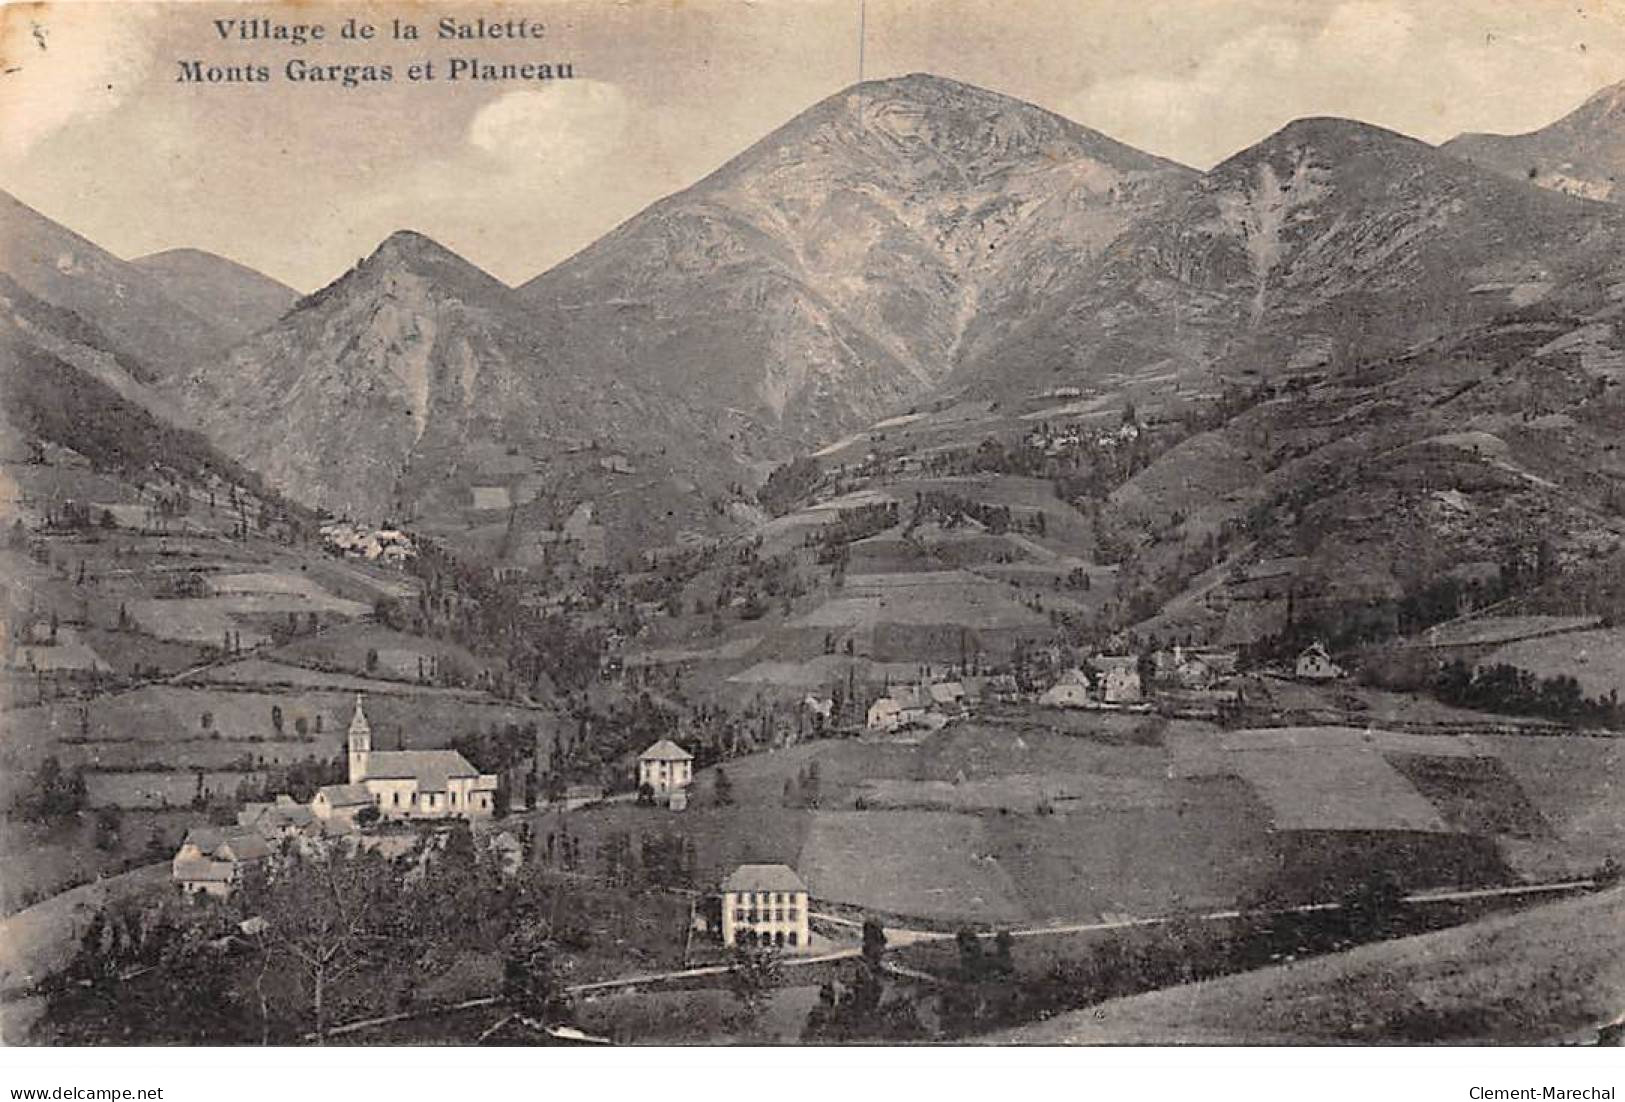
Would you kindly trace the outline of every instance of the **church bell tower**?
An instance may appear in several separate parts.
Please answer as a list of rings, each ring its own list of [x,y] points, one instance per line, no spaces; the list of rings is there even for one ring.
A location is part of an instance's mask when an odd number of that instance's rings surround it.
[[[371,747],[371,737],[370,726],[363,710],[361,694],[357,693],[354,714],[348,730],[348,749],[349,783],[354,784],[360,783],[366,776]]]

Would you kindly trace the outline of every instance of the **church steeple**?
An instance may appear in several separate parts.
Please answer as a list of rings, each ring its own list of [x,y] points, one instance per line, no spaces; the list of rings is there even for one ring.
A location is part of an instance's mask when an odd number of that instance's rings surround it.
[[[354,784],[360,783],[366,775],[371,747],[371,734],[370,727],[362,706],[362,695],[357,693],[354,712],[348,732],[349,783]]]

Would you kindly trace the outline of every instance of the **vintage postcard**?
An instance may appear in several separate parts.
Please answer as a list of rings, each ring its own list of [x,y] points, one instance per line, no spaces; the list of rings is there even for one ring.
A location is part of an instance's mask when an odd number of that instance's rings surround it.
[[[560,0],[436,3],[15,3],[0,8],[0,1002],[6,1046],[1619,1045],[1625,1011],[1625,7],[1596,0]],[[1530,1097],[1613,1098],[1601,1078]]]

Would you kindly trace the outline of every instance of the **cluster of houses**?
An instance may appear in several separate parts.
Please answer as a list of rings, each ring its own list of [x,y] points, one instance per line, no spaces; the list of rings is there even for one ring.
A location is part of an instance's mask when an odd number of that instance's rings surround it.
[[[1131,654],[1098,654],[1077,665],[1059,670],[1043,687],[1024,692],[1012,675],[933,679],[923,678],[919,683],[890,686],[868,708],[866,727],[874,732],[894,732],[911,729],[938,730],[986,700],[1029,701],[1052,708],[1142,711],[1156,705],[1208,711],[1240,700],[1236,679],[1239,656],[1233,649],[1173,646],[1155,651],[1146,658]],[[1323,643],[1315,642],[1298,655],[1289,673],[1311,683],[1346,677],[1346,671],[1331,658]]]
[[[866,723],[869,730],[894,731],[907,728],[939,729],[966,711],[968,694],[964,682],[959,680],[940,680],[892,686],[868,708]]]
[[[1041,425],[1030,432],[1024,440],[1027,445],[1049,456],[1057,456],[1091,441],[1097,448],[1112,449],[1132,442],[1140,436],[1141,429],[1135,422],[1126,421],[1115,428],[1091,431],[1087,426],[1075,423],[1062,426]]]
[[[371,529],[348,522],[334,522],[321,526],[319,533],[325,547],[338,554],[399,567],[416,556],[416,549],[410,537],[398,529]]]
[[[1016,678],[1009,674],[950,676],[933,676],[928,669],[917,682],[887,686],[882,695],[871,703],[866,713],[866,727],[873,732],[893,732],[911,729],[938,730],[955,719],[968,714],[985,702],[1013,703],[1023,699],[1024,695]]]
[[[245,804],[233,828],[195,828],[189,832],[172,862],[172,879],[187,891],[224,896],[239,882],[244,868],[264,859],[287,839],[304,846],[336,836],[358,836],[371,822],[395,820],[483,820],[493,817],[498,777],[481,773],[455,750],[373,750],[370,725],[359,694],[347,736],[348,783],[321,786],[307,806],[281,794],[273,802]]]
[[[1139,659],[1131,655],[1098,655],[1084,665],[1063,670],[1051,685],[1038,696],[1038,703],[1045,706],[1064,708],[1090,708],[1099,707],[1118,708],[1137,707],[1143,704],[1146,690],[1139,666]]]

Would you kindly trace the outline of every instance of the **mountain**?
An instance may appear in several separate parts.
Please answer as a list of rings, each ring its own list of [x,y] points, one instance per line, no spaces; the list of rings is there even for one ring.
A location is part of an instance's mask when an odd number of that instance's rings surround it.
[[[1520,185],[1393,132],[1341,119],[1300,119],[1192,181],[1114,240],[1097,265],[1079,268],[1053,288],[1046,304],[997,343],[968,347],[954,382],[988,394],[1034,394],[1053,387],[1150,378],[1213,387],[1222,379],[1318,371],[1405,348],[1543,298],[1608,262],[1621,239],[1622,221],[1616,209]]]
[[[1618,202],[1625,197],[1618,184],[1625,175],[1625,81],[1599,91],[1574,111],[1546,127],[1520,135],[1465,133],[1439,146],[1442,151],[1505,176],[1575,196]]]
[[[635,440],[644,432],[659,434],[669,419],[648,399],[609,376],[558,372],[546,339],[514,308],[510,288],[423,235],[402,230],[333,284],[301,300],[279,319],[216,362],[204,364],[171,387],[220,447],[262,474],[274,488],[308,505],[370,519],[460,508],[481,474],[473,458],[481,441],[520,441],[543,452],[579,445],[595,433]]]
[[[175,404],[156,391],[145,367],[118,348],[117,344],[79,315],[39,300],[6,275],[0,273],[0,395],[0,450],[16,455],[23,446],[51,445],[79,454],[98,471],[124,477],[135,485],[174,474],[193,479],[219,478],[246,483],[245,473],[224,459],[191,425]]]
[[[558,527],[536,498],[538,483],[560,483],[609,527],[623,522],[660,539],[719,526],[740,504],[737,488],[775,463],[873,419],[877,410],[925,397],[945,375],[966,332],[1017,314],[1193,174],[1023,103],[951,81],[917,76],[860,85],[814,106],[688,190],[660,202],[561,265],[513,291],[420,235],[397,233],[352,272],[297,304],[218,361],[201,365],[173,390],[217,442],[297,500],[351,515],[440,521],[513,505],[512,527]]]
[[[199,249],[181,248],[137,258],[130,263],[153,277],[168,295],[233,338],[239,340],[277,320],[300,296],[294,289],[234,261]]]
[[[520,294],[557,335],[561,355],[652,389],[739,413],[773,450],[816,445],[872,420],[878,411],[920,398],[944,379],[967,332],[997,333],[1193,173],[1022,102],[953,81],[919,74],[857,85],[817,104],[689,189],[661,201],[574,257],[521,287]]]
[[[105,337],[159,376],[177,372],[205,356],[221,352],[232,340],[230,333],[190,309],[168,292],[162,282],[136,265],[125,262],[10,196],[0,191],[0,271],[41,302],[74,312],[98,329]]]

